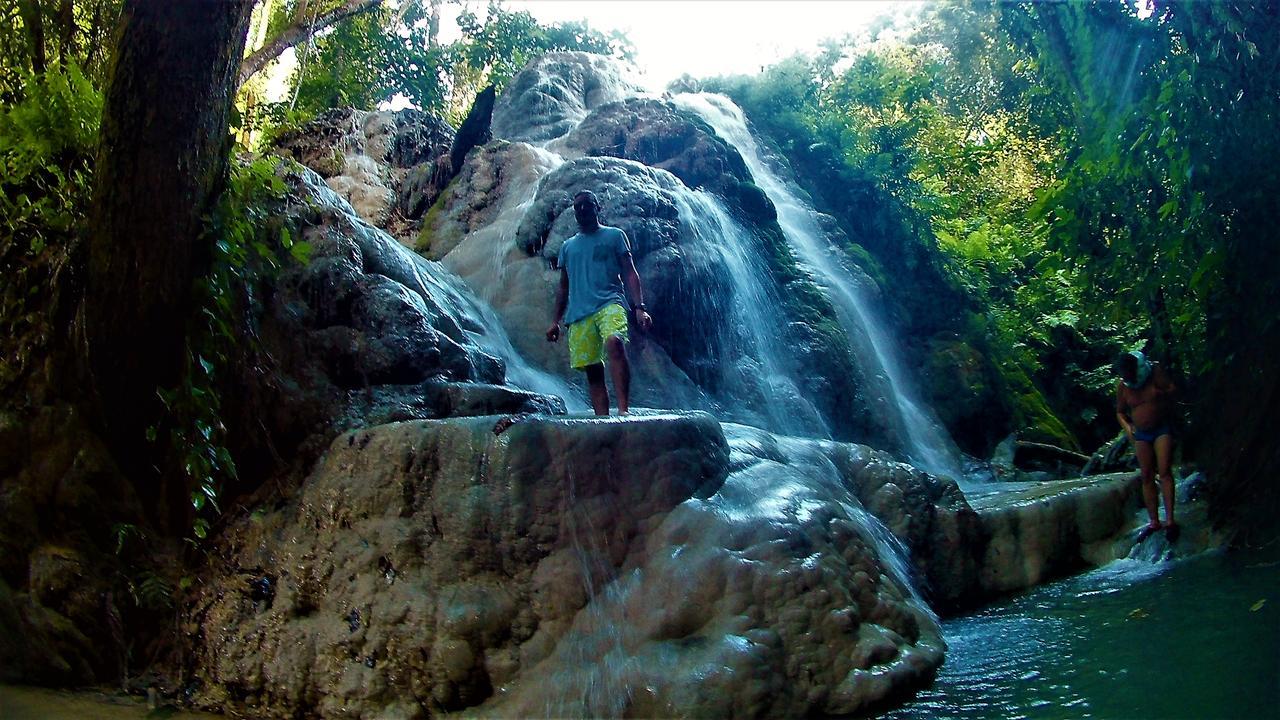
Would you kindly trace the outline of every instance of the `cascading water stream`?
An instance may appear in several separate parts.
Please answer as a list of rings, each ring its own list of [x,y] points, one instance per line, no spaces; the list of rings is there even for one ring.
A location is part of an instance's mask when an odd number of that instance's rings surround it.
[[[505,360],[508,382],[515,386],[538,393],[557,396],[563,399],[569,411],[585,411],[587,406],[578,390],[563,380],[539,369],[530,364],[514,346],[497,315],[489,305],[475,298],[458,277],[442,268],[436,286],[457,310],[479,320],[479,324],[486,329],[485,333],[468,333],[475,343],[487,352]]]
[[[786,348],[780,343],[784,333],[771,309],[781,304],[769,288],[759,253],[748,250],[750,235],[723,207],[717,199],[703,192],[687,190],[675,193],[675,200],[683,223],[698,244],[716,254],[731,282],[733,292],[729,298],[710,298],[711,302],[727,302],[732,327],[709,328],[708,332],[736,335],[741,339],[728,338],[722,345],[742,353],[741,358],[723,358],[721,364],[722,385],[735,390],[732,394],[737,397],[754,396],[768,427],[777,432],[830,438],[830,431],[820,413],[801,392],[795,379],[788,373]],[[745,373],[752,377],[734,377]]]
[[[727,321],[705,329],[721,336],[717,346],[725,349],[713,371],[717,405],[709,408],[733,420],[757,424],[782,433],[830,438],[830,429],[812,401],[804,395],[794,374],[789,349],[782,345],[783,329],[768,310],[780,304],[768,289],[771,284],[751,234],[725,209],[717,197],[681,186],[670,191],[669,199],[676,205],[687,247],[709,259],[726,276],[728,288],[688,288],[689,293],[712,293],[697,300],[705,307],[715,307]],[[517,229],[534,203],[541,181],[560,166],[576,157],[574,152],[563,149],[562,135],[528,145],[529,163],[507,177],[494,219],[472,233],[466,243],[447,253],[443,263],[464,276],[486,278],[476,286],[483,302],[498,305],[507,274],[511,269],[509,254],[515,253]],[[508,341],[499,350],[512,369],[512,382],[541,390],[554,375],[536,370],[520,359],[517,350]],[[586,409],[582,392],[563,380],[558,380],[560,393],[572,409]],[[485,306],[486,324],[498,315]],[[457,298],[469,297],[458,282]]]
[[[759,186],[776,206],[779,224],[792,247],[836,307],[842,323],[851,337],[864,336],[873,356],[859,360],[873,360],[872,374],[885,378],[907,446],[906,453],[913,464],[934,473],[963,479],[962,467],[957,450],[941,425],[915,397],[896,357],[891,339],[876,317],[858,284],[832,255],[839,250],[832,248],[814,219],[814,213],[763,160],[740,109],[724,96],[699,93],[677,95],[673,102],[696,113],[711,125],[719,136],[737,148]]]
[[[428,297],[446,307],[452,317],[468,320],[460,324],[463,331],[475,344],[487,353],[504,361],[508,382],[517,387],[539,393],[561,397],[569,410],[585,410],[586,404],[581,393],[566,382],[533,366],[514,346],[503,325],[492,308],[484,299],[477,297],[461,279],[441,263],[425,259],[389,238],[385,246],[395,260],[399,280],[423,295],[424,302]],[[368,226],[371,231],[382,233],[366,222],[350,204],[316,176],[312,185],[313,191],[330,205],[347,213],[358,223]]]

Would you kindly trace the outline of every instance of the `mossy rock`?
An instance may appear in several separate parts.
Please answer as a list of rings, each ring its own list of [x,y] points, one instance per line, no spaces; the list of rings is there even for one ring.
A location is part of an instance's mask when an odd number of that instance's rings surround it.
[[[1006,365],[1002,368],[1004,379],[1009,383],[1010,397],[1013,404],[1014,423],[1021,438],[1028,440],[1047,443],[1079,452],[1081,448],[1079,441],[1052,409],[1049,405],[1044,395],[1020,367]]]

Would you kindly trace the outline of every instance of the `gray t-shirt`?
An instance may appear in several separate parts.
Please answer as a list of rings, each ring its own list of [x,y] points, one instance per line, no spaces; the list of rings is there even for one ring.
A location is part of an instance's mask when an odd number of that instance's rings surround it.
[[[575,323],[613,302],[626,306],[621,273],[631,249],[625,232],[616,227],[600,226],[595,233],[578,233],[564,242],[558,254],[558,263],[569,275],[569,297],[564,320],[566,324]]]

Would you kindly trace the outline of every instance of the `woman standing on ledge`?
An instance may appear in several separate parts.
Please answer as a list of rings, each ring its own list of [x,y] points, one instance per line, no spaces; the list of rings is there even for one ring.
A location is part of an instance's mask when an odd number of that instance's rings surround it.
[[[1141,470],[1143,498],[1149,515],[1149,525],[1138,534],[1140,541],[1160,528],[1157,501],[1158,493],[1163,495],[1166,519],[1164,525],[1170,540],[1176,540],[1178,529],[1174,515],[1174,490],[1171,466],[1174,439],[1172,433],[1174,409],[1173,397],[1177,389],[1168,374],[1159,364],[1149,361],[1141,351],[1123,353],[1116,361],[1118,376],[1116,406],[1117,418],[1134,446]],[[1157,473],[1160,485],[1158,491],[1156,484]]]

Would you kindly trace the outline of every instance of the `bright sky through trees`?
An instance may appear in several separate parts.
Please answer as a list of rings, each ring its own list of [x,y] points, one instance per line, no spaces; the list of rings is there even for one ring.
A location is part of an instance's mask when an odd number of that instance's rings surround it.
[[[603,31],[618,30],[625,32],[636,47],[636,63],[644,74],[642,79],[653,90],[661,90],[669,81],[686,73],[698,77],[740,73],[751,74],[797,52],[815,52],[822,40],[860,32],[880,15],[913,12],[923,3],[879,0],[793,0],[785,2],[774,0],[610,0],[606,2],[579,0],[510,0],[505,5],[512,10],[526,10],[543,23],[586,19],[593,28]]]

